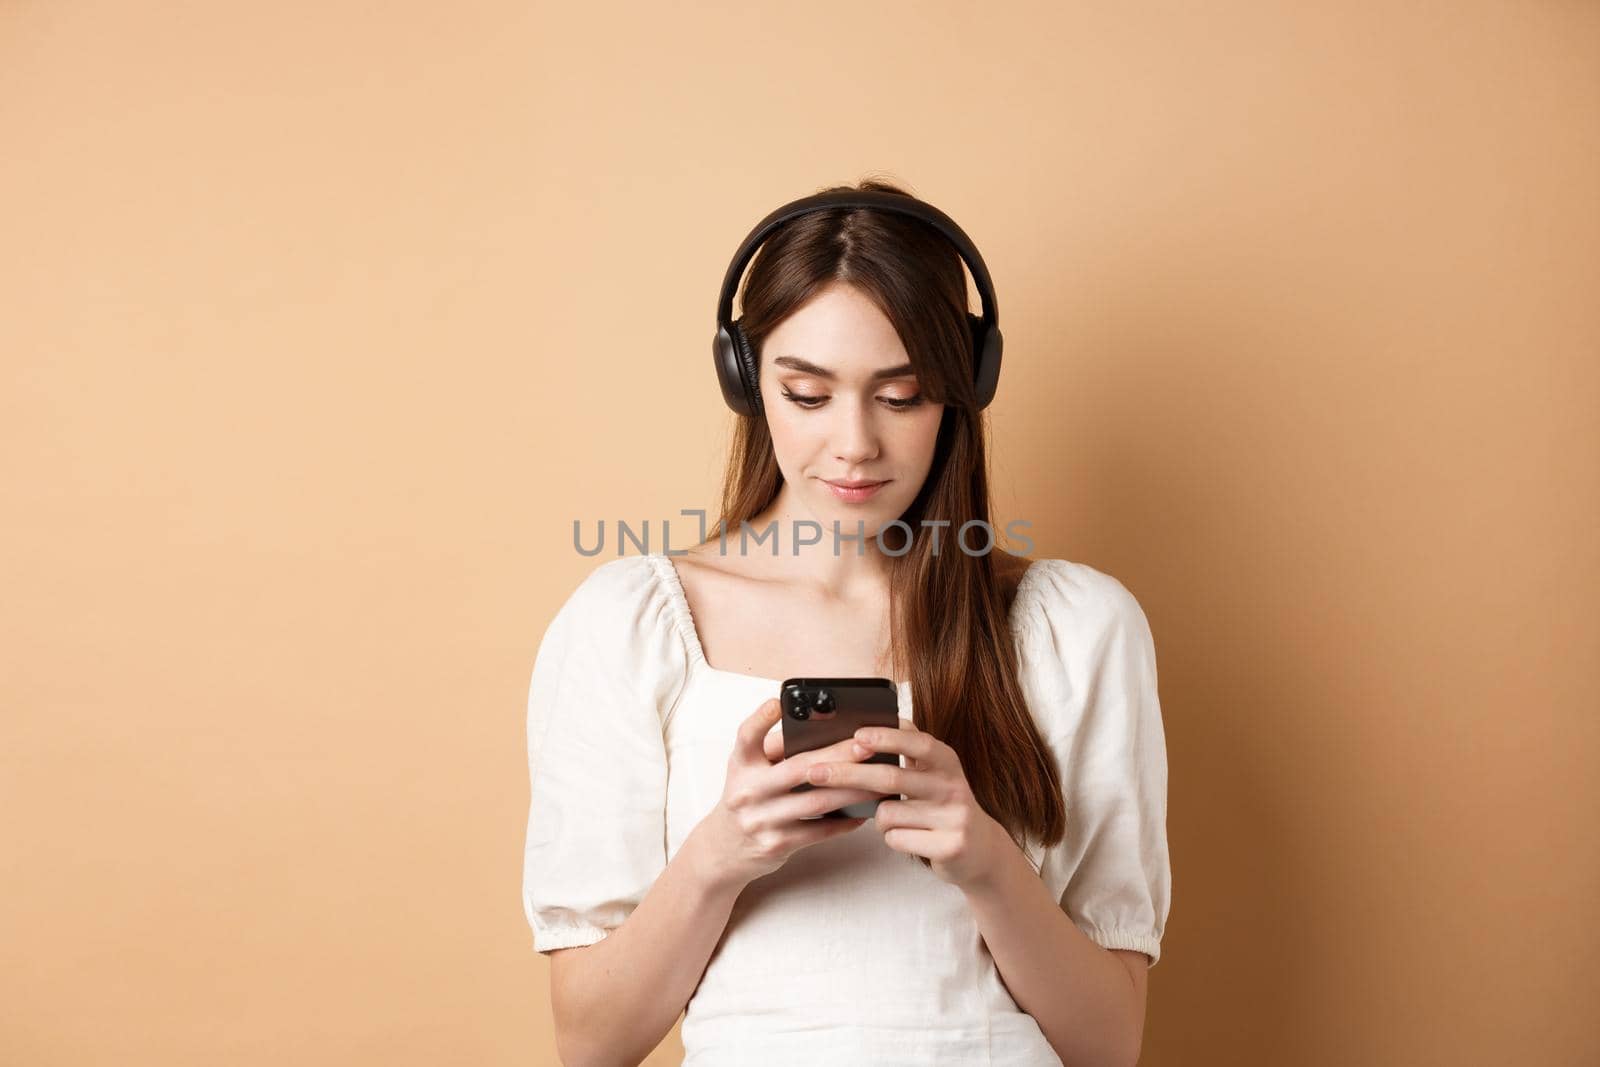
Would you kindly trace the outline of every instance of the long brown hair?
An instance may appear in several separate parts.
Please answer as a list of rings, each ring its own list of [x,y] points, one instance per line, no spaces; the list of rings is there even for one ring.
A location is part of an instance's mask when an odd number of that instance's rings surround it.
[[[977,801],[1023,848],[1023,836],[1048,846],[1062,841],[1067,821],[1057,764],[1024,701],[1008,618],[1014,588],[1004,588],[992,551],[972,556],[951,542],[964,523],[979,519],[992,526],[983,413],[974,409],[973,354],[967,323],[967,287],[959,255],[946,238],[918,219],[868,208],[844,207],[800,215],[771,233],[752,262],[741,295],[741,325],[759,359],[762,341],[778,324],[832,282],[848,283],[874,302],[896,328],[927,400],[945,404],[931,468],[918,496],[900,518],[912,532],[889,526],[880,536],[889,554],[890,631],[895,671],[911,683],[914,723],[954,749]],[[739,415],[724,477],[719,522],[704,544],[726,531],[732,536],[774,502],[782,481],[765,417]],[[817,191],[872,190],[910,196],[907,190],[879,178]],[[924,520],[946,520],[936,554]]]

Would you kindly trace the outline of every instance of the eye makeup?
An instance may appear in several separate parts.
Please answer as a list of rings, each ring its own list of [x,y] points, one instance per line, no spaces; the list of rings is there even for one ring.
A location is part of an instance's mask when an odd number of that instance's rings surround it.
[[[824,405],[829,398],[825,396],[816,396],[792,392],[786,386],[781,388],[783,397],[805,410],[815,410]],[[893,410],[904,410],[918,406],[924,402],[922,395],[906,398],[878,397],[885,406]]]

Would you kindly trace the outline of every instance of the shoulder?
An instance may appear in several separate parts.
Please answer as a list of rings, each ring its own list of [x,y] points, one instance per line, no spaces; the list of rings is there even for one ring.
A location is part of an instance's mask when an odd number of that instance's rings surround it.
[[[1042,622],[1127,621],[1136,616],[1143,621],[1143,610],[1137,598],[1118,578],[1084,563],[1058,558],[1040,558],[1027,568],[1018,590],[1018,600],[1025,609],[1029,620]]]
[[[675,620],[672,599],[659,570],[662,559],[649,555],[612,558],[591,566],[560,606],[551,624],[551,631],[579,639],[616,640],[630,635],[664,637],[675,628]]]
[[[1056,558],[1040,558],[1023,574],[1012,607],[1012,627],[1017,640],[1027,645],[1043,641],[1071,658],[1094,657],[1106,653],[1111,645],[1129,639],[1148,646],[1152,641],[1148,620],[1140,602],[1124,583],[1110,574],[1080,562]]]
[[[536,689],[540,680],[554,693],[566,685],[583,686],[586,700],[605,701],[609,693],[625,705],[644,694],[638,705],[652,707],[664,716],[686,681],[689,659],[681,627],[685,624],[658,568],[667,563],[662,557],[646,555],[612,558],[589,567],[546,627],[535,661]]]
[[[1050,736],[1092,737],[1115,752],[1138,742],[1159,729],[1160,715],[1157,697],[1156,652],[1150,626],[1140,602],[1120,579],[1088,565],[1064,559],[1040,559],[1026,574],[1020,616],[1016,621],[1020,677],[1035,713]],[[1080,744],[1068,752],[1066,765],[1078,765],[1089,750]]]
[[[628,602],[656,593],[656,576],[651,557],[642,555],[612,558],[593,565],[582,577],[568,599],[568,603],[599,607]]]

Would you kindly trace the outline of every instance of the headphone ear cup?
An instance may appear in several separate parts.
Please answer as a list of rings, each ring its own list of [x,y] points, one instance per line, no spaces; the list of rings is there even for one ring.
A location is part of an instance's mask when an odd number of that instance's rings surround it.
[[[975,403],[978,410],[986,408],[992,400],[997,390],[1003,343],[1003,339],[998,326],[988,326],[982,317],[968,312],[967,317],[972,340],[974,364]]]
[[[759,416],[764,413],[764,403],[759,387],[759,365],[756,355],[743,330],[738,319],[731,324],[731,334],[734,341],[745,397],[747,401],[745,414]]]
[[[758,400],[748,382],[752,381],[754,361],[749,352],[749,347],[738,324],[719,328],[714,340],[713,349],[714,367],[725,403],[734,412],[743,415],[761,415],[760,407],[754,406]]]

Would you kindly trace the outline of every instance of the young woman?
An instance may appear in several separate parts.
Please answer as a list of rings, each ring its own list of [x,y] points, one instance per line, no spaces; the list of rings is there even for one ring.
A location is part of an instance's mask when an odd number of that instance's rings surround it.
[[[1152,637],[1139,603],[1118,580],[1079,562],[1015,557],[963,523],[991,521],[982,407],[961,257],[951,238],[920,218],[867,206],[808,209],[771,230],[750,267],[739,320],[755,365],[754,413],[739,416],[717,526],[700,545],[610,560],[595,567],[554,617],[537,652],[529,697],[530,808],[522,898],[537,950],[550,957],[557,1044],[567,1064],[638,1063],[682,1014],[686,1065],[1134,1064],[1142,1041],[1147,969],[1157,961],[1171,894],[1165,819],[1167,772]],[[898,683],[901,726],[784,759],[777,693],[785,677],[883,676]],[[872,819],[815,818],[844,804],[885,796]],[[910,196],[890,183],[870,181],[823,192]],[[899,766],[863,762],[871,752],[896,753]]]

